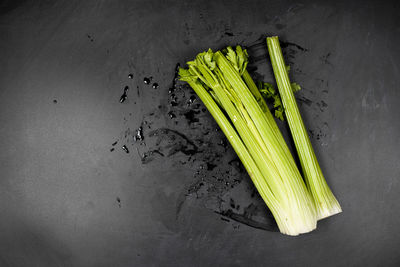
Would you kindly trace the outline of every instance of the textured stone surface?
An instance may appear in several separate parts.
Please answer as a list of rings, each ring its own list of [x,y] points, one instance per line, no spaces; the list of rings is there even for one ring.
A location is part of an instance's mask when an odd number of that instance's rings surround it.
[[[323,1],[59,1],[5,1],[0,6],[0,147],[0,266],[358,266],[399,266],[400,182],[400,141],[399,4],[371,1],[339,3]],[[317,231],[293,238],[268,230],[271,220],[249,181],[220,132],[216,132],[213,120],[196,99],[190,104],[190,91],[178,84],[173,97],[170,92],[176,64],[190,60],[199,51],[239,43],[249,46],[256,58],[252,64],[258,78],[273,82],[263,46],[257,46],[260,35],[278,35],[288,43],[298,44],[285,47],[285,57],[292,67],[291,78],[304,87],[297,95],[302,113],[326,179],[342,205],[344,213],[319,222]],[[261,230],[242,223],[243,218],[252,220]],[[119,103],[125,86],[129,86],[126,101]],[[137,133],[142,126],[144,141]],[[174,96],[179,104],[171,106]],[[130,153],[122,150],[124,144]],[[159,88],[151,87],[155,81]]]

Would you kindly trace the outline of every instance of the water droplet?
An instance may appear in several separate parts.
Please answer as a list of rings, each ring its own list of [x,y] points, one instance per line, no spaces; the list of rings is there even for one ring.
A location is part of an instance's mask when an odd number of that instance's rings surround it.
[[[190,97],[188,103],[189,101],[189,105],[192,104],[193,104],[193,103],[196,99],[197,98],[193,95],[191,96]]]
[[[136,131],[134,138],[134,141],[142,141],[144,140],[143,131],[142,127],[139,127]]]
[[[92,42],[95,40],[88,34],[87,35],[88,39]]]
[[[144,81],[145,84],[150,84],[150,80],[151,82],[150,78],[145,77],[143,81]]]
[[[176,116],[171,110],[170,112],[169,110],[168,115],[170,118],[171,119],[176,118]]]
[[[152,87],[153,89],[157,89],[159,85],[157,84],[159,83],[153,83]]]
[[[129,74],[128,77],[129,79],[133,79],[133,74]]]
[[[125,146],[127,145],[123,145],[122,148],[126,153],[129,153],[129,149]]]

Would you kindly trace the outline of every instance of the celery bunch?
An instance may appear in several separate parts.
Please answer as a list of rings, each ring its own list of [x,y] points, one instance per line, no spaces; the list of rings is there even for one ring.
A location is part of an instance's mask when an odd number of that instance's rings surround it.
[[[180,79],[187,82],[194,90],[210,112],[226,136],[239,157],[260,194],[271,211],[281,232],[288,235],[296,235],[311,231],[316,228],[317,215],[314,201],[303,180],[292,156],[259,90],[246,69],[248,58],[247,52],[238,45],[235,51],[230,47],[222,51],[212,52],[211,50],[198,54],[193,61],[187,62],[188,69],[179,69]]]
[[[307,186],[313,197],[317,211],[317,218],[322,219],[341,212],[342,211],[340,205],[331,191],[324,178],[313,149],[299,111],[293,92],[292,84],[290,82],[282,54],[278,37],[267,37],[267,43],[270,57],[273,69],[286,116],[300,160],[302,169],[306,180]]]

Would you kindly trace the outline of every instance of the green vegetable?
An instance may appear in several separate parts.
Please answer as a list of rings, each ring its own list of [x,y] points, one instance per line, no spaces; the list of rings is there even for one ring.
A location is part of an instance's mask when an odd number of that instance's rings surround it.
[[[230,47],[224,50],[213,53],[210,49],[206,52],[200,53],[193,61],[187,62],[188,69],[180,69],[179,74],[181,80],[188,82],[208,109],[225,134],[244,165],[257,189],[274,216],[281,232],[290,235],[296,235],[311,231],[316,228],[316,212],[313,200],[303,180],[291,154],[261,94],[246,70],[248,60],[246,51],[239,46],[234,50]],[[221,109],[228,115],[229,119],[224,115]]]
[[[278,92],[276,92],[272,84],[263,82],[258,82],[257,87],[260,92],[264,98],[271,99],[273,100],[274,112],[275,117],[281,120],[281,121],[285,121],[283,115],[284,111],[280,96]],[[294,93],[300,90],[301,90],[301,86],[296,83],[292,83],[291,86]],[[286,67],[290,69],[290,66],[286,66]]]
[[[274,116],[283,121],[284,120],[283,113],[283,108],[279,94],[276,92],[272,85],[273,84],[260,82],[258,84],[258,88],[261,93],[265,98],[269,99],[273,99],[274,112]]]
[[[267,43],[270,57],[278,88],[282,101],[285,113],[294,141],[298,153],[308,189],[311,193],[315,203],[318,220],[341,212],[341,207],[327,184],[317,160],[299,111],[293,91],[297,91],[298,85],[290,82],[286,65],[285,65],[280,46],[278,37],[267,37]]]
[[[291,84],[291,88],[294,93],[295,93],[300,90],[301,90],[300,84],[299,86],[298,84],[294,82],[292,83]]]

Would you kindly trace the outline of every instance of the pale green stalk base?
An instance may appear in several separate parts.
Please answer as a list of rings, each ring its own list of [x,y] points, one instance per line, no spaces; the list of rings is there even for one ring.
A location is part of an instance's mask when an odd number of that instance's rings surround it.
[[[308,188],[314,199],[317,212],[317,218],[322,219],[341,212],[341,207],[328,186],[320,168],[298,108],[288,75],[282,54],[278,38],[278,37],[267,37],[268,49],[279,92],[281,97],[287,119],[300,160],[303,171]]]
[[[235,130],[224,114],[210,95],[198,81],[188,81],[189,85],[191,86],[202,101],[228,139],[230,143],[240,159],[261,196],[271,211],[276,221],[281,232],[288,235],[298,235],[299,229],[294,228],[288,221],[288,216],[276,199],[264,179],[266,179],[257,166],[252,157]]]

